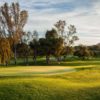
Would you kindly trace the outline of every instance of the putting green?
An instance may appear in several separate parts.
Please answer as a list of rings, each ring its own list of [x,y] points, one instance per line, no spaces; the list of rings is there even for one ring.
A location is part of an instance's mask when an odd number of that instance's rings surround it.
[[[49,75],[54,74],[62,74],[68,72],[73,72],[77,70],[79,68],[81,67],[71,67],[65,66],[66,67],[62,66],[29,66],[23,67],[19,66],[17,67],[7,67],[9,68],[3,67],[5,68],[1,67],[0,70],[0,77],[5,76],[23,76],[38,75],[42,74],[44,75],[48,75],[51,74]],[[81,66],[82,69],[83,68],[90,68],[94,66],[87,66],[89,67],[85,66]]]

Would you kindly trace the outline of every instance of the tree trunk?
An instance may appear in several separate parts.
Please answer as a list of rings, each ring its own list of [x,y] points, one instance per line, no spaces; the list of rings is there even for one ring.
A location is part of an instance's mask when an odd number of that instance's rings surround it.
[[[66,53],[63,57],[63,61],[65,61],[68,56],[68,46],[66,49]]]
[[[49,64],[50,64],[50,60],[48,54],[46,57],[46,63]]]
[[[36,62],[36,55],[34,55],[33,60],[35,64]]]
[[[14,45],[14,56],[15,66],[17,63],[17,54],[16,49],[16,45]]]
[[[5,64],[6,64],[7,67],[8,65],[8,61],[7,60]]]
[[[25,64],[28,65],[28,52],[26,50],[25,54],[24,59],[25,57]]]
[[[35,64],[36,62],[37,58],[36,60],[37,56],[37,52],[38,51],[34,50],[34,53],[33,60]]]
[[[66,59],[67,55],[64,55],[63,58],[64,62]]]
[[[26,61],[26,58],[24,56],[23,58],[23,62],[25,65]]]
[[[60,58],[61,57],[57,57],[57,61],[59,65],[61,60]]]
[[[28,65],[28,55],[26,58],[26,65]]]

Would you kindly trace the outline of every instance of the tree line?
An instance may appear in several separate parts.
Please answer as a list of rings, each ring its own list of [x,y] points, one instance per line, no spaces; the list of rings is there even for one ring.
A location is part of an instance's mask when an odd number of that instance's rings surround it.
[[[98,55],[99,52],[95,51],[95,46],[93,46],[87,47],[82,45],[78,46],[73,46],[75,42],[79,40],[78,36],[75,34],[77,33],[76,28],[74,25],[67,25],[66,21],[60,20],[53,25],[55,27],[50,30],[47,30],[45,34],[45,37],[39,37],[39,33],[37,31],[31,32],[25,32],[23,29],[26,23],[27,23],[28,15],[28,11],[20,9],[19,3],[13,3],[10,5],[7,4],[9,3],[6,3],[0,7],[0,63],[8,65],[9,61],[10,63],[11,58],[15,58],[14,59],[15,64],[17,64],[17,57],[23,57],[24,62],[27,66],[28,62],[28,57],[31,56],[33,57],[33,62],[36,63],[38,55],[39,56],[45,57],[47,65],[48,64],[50,63],[50,57],[53,56],[57,61],[59,63],[65,59],[68,55],[72,55],[77,56],[83,59],[96,55]],[[100,50],[100,45],[98,46],[99,50]],[[30,38],[31,36],[31,40]]]

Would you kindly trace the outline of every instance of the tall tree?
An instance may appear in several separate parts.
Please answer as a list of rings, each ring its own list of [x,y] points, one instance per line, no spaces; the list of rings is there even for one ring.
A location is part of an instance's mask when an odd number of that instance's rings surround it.
[[[52,43],[53,49],[52,50],[54,51],[53,54],[57,59],[58,63],[60,63],[61,59],[62,52],[64,47],[63,44],[64,41],[63,40],[60,36],[59,38],[54,39],[54,42]]]
[[[59,57],[61,54],[61,52],[63,48],[63,40],[60,36],[59,38],[57,31],[54,29],[51,30],[46,32],[45,36],[46,40],[45,38],[43,43],[45,43],[41,45],[45,47],[46,58],[46,62],[49,63],[50,63],[50,55],[52,55],[56,57],[59,62]]]
[[[76,27],[74,25],[69,25],[69,26],[67,25],[67,27],[66,27],[66,21],[60,20],[55,24],[55,26],[59,35],[59,37],[62,37],[64,41],[64,45],[66,49],[66,52],[68,52],[68,49],[74,44],[74,42],[80,39],[78,38],[78,36],[76,35]],[[66,55],[64,56],[65,59]],[[68,49],[67,48],[68,48]],[[67,54],[67,53],[66,54]]]
[[[4,5],[0,7],[0,36],[1,36],[5,38],[9,37],[13,41],[13,45],[12,46],[14,47],[14,51],[15,65],[16,63],[16,44],[20,41],[22,36],[24,32],[23,33],[23,29],[27,21],[28,14],[27,11],[23,10],[21,12],[20,8],[19,3],[13,3],[9,6],[6,2]]]

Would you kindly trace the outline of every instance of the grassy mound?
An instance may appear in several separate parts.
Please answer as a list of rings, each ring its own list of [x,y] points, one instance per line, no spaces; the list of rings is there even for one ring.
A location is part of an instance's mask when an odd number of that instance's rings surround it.
[[[20,76],[14,77],[1,77],[0,82],[0,100],[100,100],[100,72],[99,68],[93,68],[95,69],[87,70],[83,70],[75,72],[63,74],[51,75],[46,76],[44,75],[35,76],[27,77],[18,77]]]

